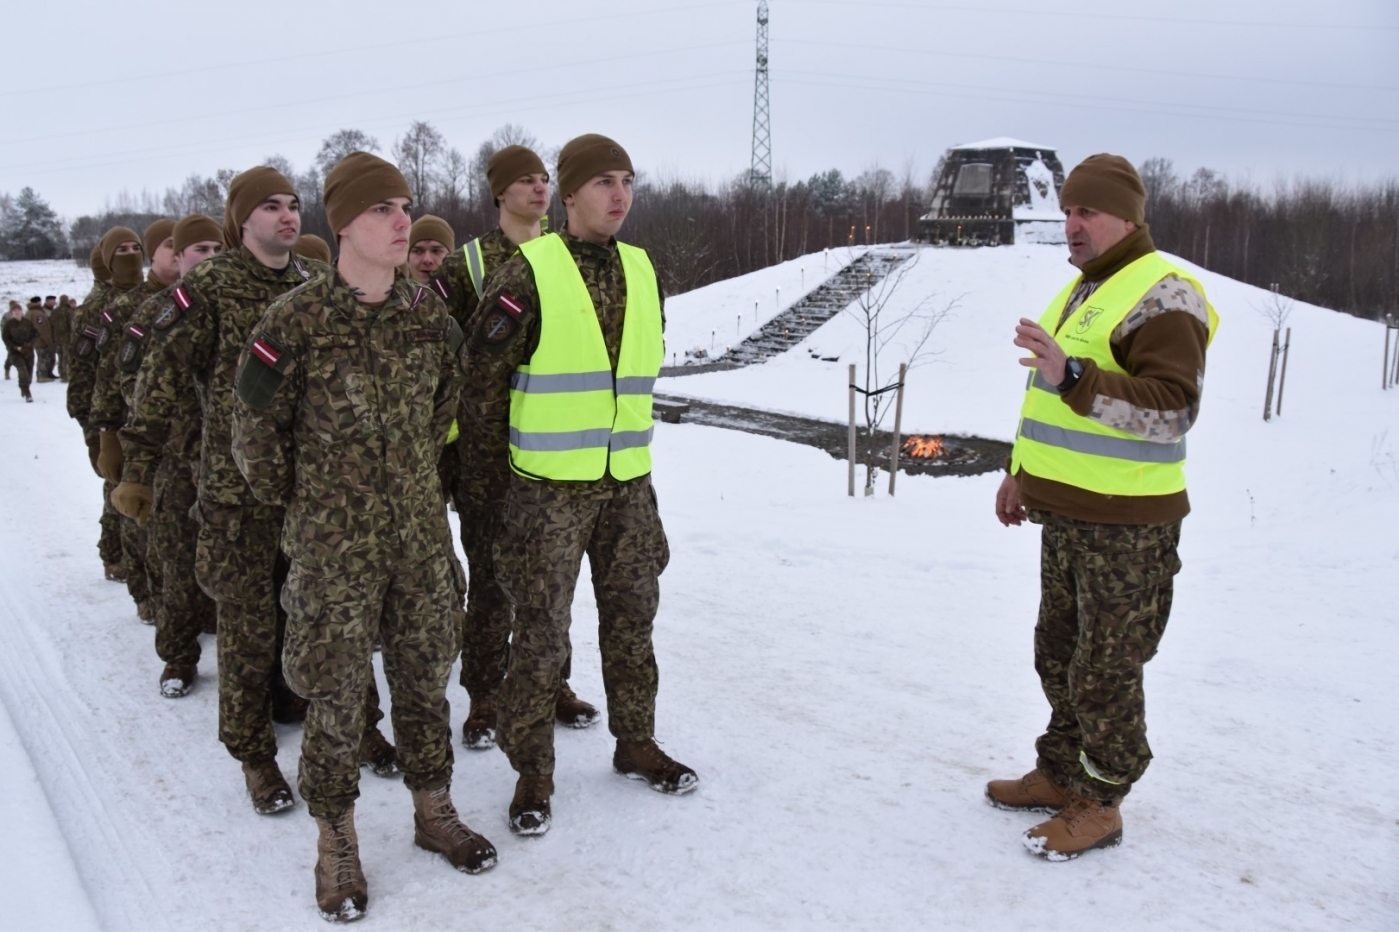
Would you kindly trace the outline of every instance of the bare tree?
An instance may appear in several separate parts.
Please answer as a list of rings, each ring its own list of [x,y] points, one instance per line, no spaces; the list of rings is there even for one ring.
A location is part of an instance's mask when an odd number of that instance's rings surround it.
[[[437,172],[440,184],[438,201],[440,208],[453,213],[461,210],[467,191],[469,163],[459,149],[452,147],[440,156]]]
[[[446,146],[445,138],[427,121],[414,121],[405,134],[394,142],[391,153],[408,184],[415,206],[424,209],[430,203],[433,189],[437,181],[437,165]]]
[[[354,151],[379,152],[379,142],[359,129],[342,129],[323,140],[321,147],[315,159],[316,166],[323,176],[336,164],[347,155]]]
[[[909,274],[918,264],[922,251],[919,247],[909,247],[888,252],[871,252],[872,261],[897,262],[896,266],[876,282],[873,271],[867,273],[871,286],[862,291],[844,312],[858,322],[865,334],[863,385],[857,389],[863,396],[863,425],[859,437],[860,456],[865,466],[865,495],[872,495],[878,471],[877,462],[880,452],[876,436],[892,405],[894,385],[884,385],[889,372],[897,372],[899,362],[906,362],[908,372],[927,363],[936,353],[929,344],[933,332],[960,304],[961,297],[943,301],[936,292],[926,295],[906,309],[902,302],[897,310],[890,306]]]
[[[511,145],[521,145],[531,149],[543,157],[537,139],[524,128],[512,123],[507,123],[495,130],[489,138],[481,143],[471,161],[467,172],[471,193],[471,205],[474,210],[479,206],[482,210],[491,205],[493,200],[486,177],[486,167],[491,157],[498,151]]]

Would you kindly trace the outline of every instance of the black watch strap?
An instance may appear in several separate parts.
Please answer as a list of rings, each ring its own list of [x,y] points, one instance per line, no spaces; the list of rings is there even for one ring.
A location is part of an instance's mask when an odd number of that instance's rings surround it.
[[[1075,357],[1068,357],[1065,366],[1065,379],[1055,387],[1057,392],[1063,394],[1072,389],[1082,377],[1084,370],[1082,362]]]

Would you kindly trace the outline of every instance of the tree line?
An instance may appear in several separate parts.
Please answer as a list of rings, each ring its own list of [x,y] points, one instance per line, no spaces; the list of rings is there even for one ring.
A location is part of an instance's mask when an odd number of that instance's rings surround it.
[[[1280,182],[1266,191],[1250,183],[1233,183],[1206,167],[1182,179],[1169,159],[1151,158],[1139,167],[1148,192],[1148,217],[1157,246],[1215,272],[1302,300],[1371,318],[1399,309],[1399,180],[1347,185],[1321,179]],[[938,169],[928,179],[916,176],[911,162],[900,174],[876,165],[851,178],[834,169],[794,182],[779,176],[769,188],[750,185],[746,172],[715,182],[640,172],[625,236],[652,253],[670,295],[828,248],[917,239]],[[279,154],[264,160],[291,178],[302,198],[303,230],[333,241],[320,197],[324,174],[347,153],[359,149],[379,153],[399,165],[413,193],[416,212],[440,215],[463,237],[494,228],[496,213],[484,175],[490,155],[509,144],[528,145],[552,166],[559,148],[543,145],[522,127],[506,123],[466,156],[428,122],[416,121],[384,150],[379,140],[357,129],[343,129],[326,138],[311,164],[300,170]],[[104,230],[121,223],[139,230],[157,217],[201,212],[220,219],[234,169],[221,169],[209,177],[194,174],[162,193],[121,194],[101,211],[80,217],[65,229],[43,199],[27,187],[16,197],[0,194],[0,258],[46,258],[69,254],[83,264]],[[562,224],[564,210],[556,197],[549,218],[552,229]]]

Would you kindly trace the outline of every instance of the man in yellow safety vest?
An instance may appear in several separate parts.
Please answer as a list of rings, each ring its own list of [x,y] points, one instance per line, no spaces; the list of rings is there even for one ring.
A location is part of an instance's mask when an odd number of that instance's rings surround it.
[[[614,238],[631,207],[633,172],[628,154],[612,139],[589,134],[566,143],[558,159],[558,184],[568,216],[566,231],[530,239],[487,281],[483,298],[467,329],[468,384],[462,414],[499,439],[511,470],[501,532],[494,544],[495,575],[515,611],[509,665],[500,695],[496,738],[519,776],[509,811],[512,832],[541,835],[550,826],[554,763],[553,726],[560,676],[569,655],[571,608],[582,558],[589,558],[599,617],[599,640],[610,731],[616,739],[615,770],[668,794],[688,793],[699,785],[695,771],[669,758],[653,740],[658,674],[651,634],[659,603],[658,579],[670,555],[651,480],[651,391],[664,354],[662,303],[658,279],[647,254]]]
[[[1099,153],[1074,168],[1060,191],[1071,263],[1081,272],[1052,301],[1038,322],[1021,319],[1014,344],[1033,353],[1020,362],[1031,369],[1010,468],[996,495],[996,516],[1007,527],[1028,520],[1042,525],[1041,599],[1034,640],[1036,670],[1052,710],[1048,727],[1037,741],[1037,767],[1020,779],[991,781],[986,790],[988,801],[1001,809],[1045,812],[1054,816],[1024,833],[1027,849],[1051,860],[1070,860],[1086,850],[1117,846],[1123,836],[1119,804],[1151,761],[1144,719],[1143,667],[1155,654],[1170,612],[1182,518],[1190,511],[1184,475],[1185,435],[1198,416],[1208,346],[1218,322],[1198,280],[1157,253],[1144,220],[1145,188],[1132,164],[1118,156]]]

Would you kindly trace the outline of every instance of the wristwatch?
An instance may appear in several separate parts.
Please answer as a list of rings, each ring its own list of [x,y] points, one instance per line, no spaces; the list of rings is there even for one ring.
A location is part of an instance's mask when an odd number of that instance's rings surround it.
[[[1066,359],[1064,380],[1055,386],[1057,392],[1062,395],[1072,389],[1084,374],[1084,365],[1078,358],[1070,356]]]

